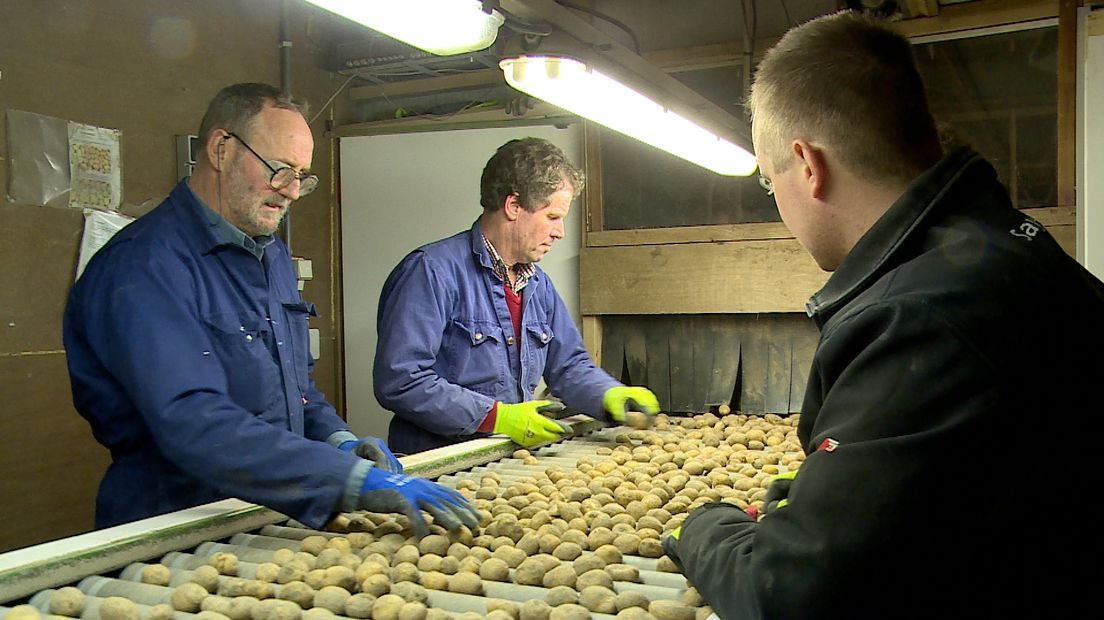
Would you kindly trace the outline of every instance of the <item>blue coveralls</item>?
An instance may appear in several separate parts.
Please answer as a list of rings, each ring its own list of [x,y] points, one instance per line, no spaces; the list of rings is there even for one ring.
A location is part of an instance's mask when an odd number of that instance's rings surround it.
[[[259,257],[225,235],[226,222],[202,203],[182,180],[160,206],[120,231],[91,261],[69,295],[63,331],[75,407],[87,419],[97,440],[110,450],[113,461],[100,484],[96,509],[96,527],[105,527],[233,496],[270,507],[315,528],[325,524],[344,497],[351,473],[361,460],[325,442],[352,434],[310,378],[313,365],[308,346],[308,317],[314,314],[313,305],[302,300],[286,245],[276,238]]]
[[[404,258],[387,279],[379,301],[377,349],[373,374],[375,395],[382,406],[394,412],[387,442],[395,452],[414,453],[471,438],[495,402],[516,403],[531,399],[542,375],[551,391],[570,408],[606,420],[601,401],[606,390],[620,384],[594,364],[569,313],[548,276],[539,268],[522,290],[523,315],[520,342],[516,342],[502,282],[496,276],[477,220],[471,229],[417,249]]]

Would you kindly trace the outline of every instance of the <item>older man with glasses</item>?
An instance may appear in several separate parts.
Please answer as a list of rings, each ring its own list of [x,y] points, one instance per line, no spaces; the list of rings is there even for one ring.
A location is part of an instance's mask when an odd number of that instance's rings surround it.
[[[404,513],[416,535],[428,532],[421,510],[431,513],[436,524],[452,530],[477,526],[478,514],[461,495],[434,483],[402,475],[402,466],[380,439],[355,436],[313,384],[307,322],[315,307],[301,298],[287,246],[274,234],[292,202],[316,189],[319,179],[309,172],[314,144],[302,105],[266,84],[239,84],[223,88],[211,102],[198,130],[201,149],[193,176],[181,181],[161,205],[120,232],[93,258],[71,291],[64,319],[64,338],[75,406],[113,457],[97,496],[96,526],[106,527],[232,496],[271,507],[312,527],[321,527],[337,512],[357,509]]]

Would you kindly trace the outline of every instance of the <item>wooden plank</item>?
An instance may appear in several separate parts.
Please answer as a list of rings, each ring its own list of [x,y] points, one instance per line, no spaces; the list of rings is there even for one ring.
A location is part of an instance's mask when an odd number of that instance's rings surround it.
[[[709,404],[709,394],[715,372],[714,359],[718,331],[717,327],[718,317],[711,315],[693,316],[693,325],[692,340],[694,371],[692,379],[692,391],[695,411],[707,411]],[[715,406],[721,402],[714,402]]]
[[[1075,225],[1062,225],[1060,226],[1051,226],[1047,227],[1048,231],[1063,250],[1073,258],[1077,258],[1076,246],[1077,242],[1077,231]]]
[[[977,0],[973,2],[944,6],[937,16],[889,22],[889,25],[906,37],[914,37],[948,33],[987,27],[1027,22],[1056,17],[1058,13],[1058,0]]]
[[[625,230],[604,230],[600,232],[593,232],[588,236],[586,246],[591,247],[599,247],[637,245],[652,245],[730,241],[785,239],[795,239],[792,233],[782,222],[759,222],[738,224],[690,226]]]
[[[584,245],[589,244],[591,236],[598,233],[604,229],[603,205],[602,167],[601,162],[601,133],[599,127],[591,121],[584,121],[584,162],[586,178],[585,203],[586,207],[585,220]]]
[[[646,347],[647,377],[647,385],[656,395],[662,411],[666,412],[671,410],[670,387],[670,366],[669,339],[666,322],[657,320],[653,316],[645,322],[644,334]]]
[[[1057,68],[1057,200],[1059,205],[1076,205],[1077,109],[1077,72],[1078,40],[1077,27],[1079,2],[1075,0],[1061,0],[1059,5]]]
[[[740,388],[738,408],[742,413],[760,414],[765,412],[766,387],[768,383],[768,336],[765,332],[766,322],[758,323],[757,317],[748,317],[751,321],[743,321],[740,330],[741,352],[739,379]]]
[[[766,348],[767,352],[766,384],[764,392],[764,412],[771,413],[785,414],[789,412],[790,394],[792,379],[792,343],[790,337],[784,334],[782,329],[777,326],[770,333]]]
[[[597,364],[601,366],[603,362],[603,333],[601,317],[585,315],[581,317],[582,321],[581,330],[585,347]]]
[[[805,335],[797,337],[793,340],[789,413],[801,412],[805,393],[807,387],[811,366],[819,341],[819,333],[809,320]]]
[[[617,329],[602,329],[602,333],[600,367],[617,380],[622,380],[624,373],[624,343],[623,330]],[[587,319],[591,319],[595,322],[599,321],[599,317],[584,317],[584,326]]]
[[[408,96],[429,93],[445,92],[453,90],[499,85],[505,85],[503,73],[499,68],[474,70],[452,75],[414,79],[397,82],[349,88],[348,96],[351,101],[364,101],[378,98]]]
[[[583,314],[684,314],[782,312],[803,312],[806,300],[825,283],[829,275],[820,269],[796,240],[776,240],[630,247],[583,248],[580,253],[581,308]]]
[[[1076,225],[1076,208],[1073,206],[1059,206],[1055,207],[1029,208],[1022,209],[1022,212],[1031,216],[1049,229],[1052,226]]]
[[[670,386],[671,410],[679,412],[694,412],[694,376],[696,372],[694,361],[694,343],[693,338],[694,326],[691,321],[692,317],[673,317],[668,323],[670,331],[668,344],[670,364]]]
[[[626,381],[634,385],[649,385],[647,359],[647,347],[643,325],[635,323],[641,320],[627,317],[617,317],[621,326],[624,341],[625,367],[627,374]]]
[[[714,349],[710,388],[707,396],[706,405],[729,405],[734,411],[739,405],[739,400],[736,392],[740,378],[742,353],[741,339],[734,325],[728,324],[718,330]]]

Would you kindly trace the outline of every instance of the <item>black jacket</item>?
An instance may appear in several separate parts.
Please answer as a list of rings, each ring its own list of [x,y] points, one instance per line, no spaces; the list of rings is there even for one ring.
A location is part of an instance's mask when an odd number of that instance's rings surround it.
[[[1099,385],[1104,376],[1104,286],[1066,254],[1038,223],[1012,207],[991,166],[970,150],[952,152],[918,178],[865,235],[807,307],[822,334],[811,371],[798,433],[808,456],[790,490],[788,505],[754,522],[733,506],[716,503],[693,512],[684,524],[677,551],[689,579],[722,618],[1058,617],[1068,610],[1085,609],[1091,593],[1079,566],[1093,566],[1103,524],[1088,514],[1096,485],[1090,479],[1100,424]]]

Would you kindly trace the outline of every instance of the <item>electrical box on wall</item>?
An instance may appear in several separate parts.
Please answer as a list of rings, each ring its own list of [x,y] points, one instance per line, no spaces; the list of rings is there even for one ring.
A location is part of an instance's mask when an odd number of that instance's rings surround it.
[[[177,174],[178,180],[191,175],[193,171],[196,161],[196,156],[200,147],[198,137],[194,135],[177,135],[176,140],[177,162]]]

